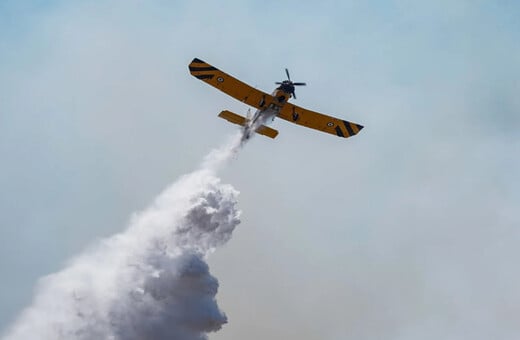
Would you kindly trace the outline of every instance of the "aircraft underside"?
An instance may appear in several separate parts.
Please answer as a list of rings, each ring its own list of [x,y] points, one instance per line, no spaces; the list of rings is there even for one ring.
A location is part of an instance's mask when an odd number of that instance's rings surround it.
[[[288,79],[281,82],[275,82],[278,86],[271,95],[252,87],[209,64],[195,57],[189,65],[189,70],[192,75],[244,103],[257,109],[252,119],[237,114],[226,110],[222,111],[218,116],[234,124],[244,127],[244,138],[249,139],[253,131],[274,139],[278,135],[278,131],[265,125],[277,117],[295,124],[344,138],[353,136],[363,129],[362,125],[300,107],[287,101],[291,98],[296,99],[295,86],[303,86],[307,83],[291,81],[288,69],[285,70]]]
[[[279,111],[269,108],[264,110],[257,110],[254,115],[252,119],[248,119],[246,123],[243,128],[244,133],[243,134],[243,139],[248,140],[251,136],[253,131],[260,132],[257,130],[267,129],[272,131],[276,131],[275,137],[278,132],[277,131],[266,126],[266,125],[273,121]]]

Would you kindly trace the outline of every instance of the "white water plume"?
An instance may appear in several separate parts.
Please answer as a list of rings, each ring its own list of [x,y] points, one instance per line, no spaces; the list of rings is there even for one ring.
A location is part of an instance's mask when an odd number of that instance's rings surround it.
[[[240,223],[237,205],[237,191],[229,185],[222,184],[214,172],[236,153],[241,144],[241,136],[237,135],[226,145],[209,153],[199,170],[184,176],[161,193],[150,207],[132,217],[130,224],[125,231],[100,242],[70,262],[65,269],[41,279],[37,287],[32,305],[25,310],[5,335],[5,339],[173,339],[192,340],[206,339],[206,333],[220,329],[227,321],[225,314],[218,308],[215,298],[218,288],[218,281],[210,273],[205,258],[216,248],[229,240],[235,227]]]

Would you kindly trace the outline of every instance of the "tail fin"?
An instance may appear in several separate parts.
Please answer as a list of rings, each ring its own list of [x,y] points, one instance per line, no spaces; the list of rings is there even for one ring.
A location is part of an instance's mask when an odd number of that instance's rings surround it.
[[[246,125],[248,121],[249,120],[244,117],[227,110],[221,112],[218,116],[234,124],[236,124],[242,126],[246,126]],[[264,125],[260,125],[256,130],[256,132],[263,135],[271,138],[275,138],[278,134],[278,131]]]

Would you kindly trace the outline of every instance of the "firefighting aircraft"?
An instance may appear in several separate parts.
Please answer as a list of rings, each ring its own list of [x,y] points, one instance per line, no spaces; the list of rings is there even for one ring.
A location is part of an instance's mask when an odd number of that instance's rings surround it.
[[[293,123],[341,137],[347,138],[357,134],[364,126],[299,107],[287,101],[293,96],[296,100],[295,86],[305,86],[305,83],[291,81],[289,73],[285,68],[287,79],[281,82],[275,82],[278,86],[271,95],[254,88],[223,72],[196,57],[189,65],[189,71],[195,77],[202,80],[225,93],[257,109],[253,116],[244,117],[224,109],[218,116],[244,128],[244,139],[248,139],[251,135],[251,131],[273,138],[278,135],[278,131],[263,124],[270,120],[279,117]]]

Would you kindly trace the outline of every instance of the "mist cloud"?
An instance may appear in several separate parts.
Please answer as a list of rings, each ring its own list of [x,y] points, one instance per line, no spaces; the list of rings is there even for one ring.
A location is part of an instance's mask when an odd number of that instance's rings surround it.
[[[227,317],[219,308],[215,299],[218,289],[218,280],[210,274],[205,258],[216,248],[224,244],[230,239],[233,231],[240,222],[237,201],[238,192],[229,185],[222,184],[213,171],[235,154],[241,138],[237,135],[229,144],[208,154],[202,168],[181,178],[162,193],[149,208],[135,215],[126,231],[102,241],[72,261],[64,270],[40,279],[32,305],[24,311],[4,339],[121,339],[176,339],[191,340],[206,339],[205,333],[219,330],[227,321]]]

